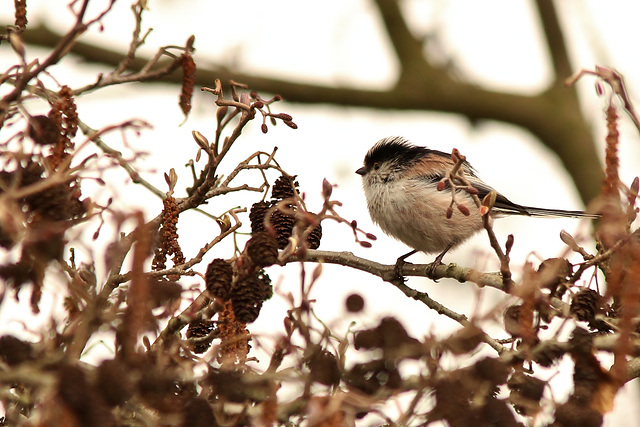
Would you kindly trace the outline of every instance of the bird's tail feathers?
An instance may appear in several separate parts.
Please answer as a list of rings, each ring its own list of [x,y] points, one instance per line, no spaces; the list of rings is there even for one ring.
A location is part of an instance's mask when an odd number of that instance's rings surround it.
[[[551,209],[522,206],[523,209],[513,213],[535,217],[554,217],[577,218],[581,218],[596,219],[600,218],[600,215],[586,212],[578,210],[569,210]]]

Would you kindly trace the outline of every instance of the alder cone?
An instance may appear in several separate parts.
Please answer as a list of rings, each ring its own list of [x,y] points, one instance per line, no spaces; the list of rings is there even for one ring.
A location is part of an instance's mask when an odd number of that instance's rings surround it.
[[[207,290],[217,297],[223,299],[227,299],[231,288],[233,273],[233,267],[225,260],[218,258],[212,261],[208,266],[205,274],[205,278]]]
[[[277,245],[279,249],[284,249],[288,245],[289,237],[291,237],[293,228],[295,224],[295,216],[287,214],[276,209],[271,216],[271,222],[275,230],[276,234],[276,239]]]
[[[214,322],[209,320],[200,319],[190,322],[186,334],[186,338],[202,338],[208,336],[214,329]],[[204,343],[200,343],[195,343],[192,348],[192,351],[197,354],[201,354],[208,350],[208,349],[212,342]]]
[[[299,185],[295,178],[290,176],[282,175],[275,182],[272,188],[272,199],[277,202],[285,199],[295,197],[295,190],[298,190]]]
[[[322,237],[322,226],[319,224],[318,226],[314,228],[308,236],[307,239],[308,244],[310,249],[316,249],[320,246],[320,242]]]
[[[233,303],[233,309],[237,320],[243,323],[250,323],[256,320],[259,314],[261,308],[264,301],[270,298],[273,294],[270,277],[263,271],[261,271],[256,274],[248,277],[241,281],[237,282],[232,290],[231,299]]]
[[[276,240],[266,232],[259,232],[253,234],[252,238],[247,242],[246,249],[247,254],[254,264],[262,268],[276,263],[278,258],[278,249]]]
[[[265,231],[264,219],[268,210],[270,209],[271,205],[269,202],[261,201],[260,202],[254,203],[251,207],[249,215],[251,226],[252,233],[256,233]]]

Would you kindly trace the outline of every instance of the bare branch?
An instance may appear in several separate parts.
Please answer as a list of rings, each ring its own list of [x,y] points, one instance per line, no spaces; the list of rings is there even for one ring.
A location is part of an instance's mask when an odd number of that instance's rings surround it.
[[[555,6],[552,0],[536,0],[535,3],[546,39],[546,44],[549,49],[557,83],[558,85],[565,78],[573,73],[570,63],[567,49],[559,19]]]
[[[323,262],[351,267],[374,275],[395,285],[398,279],[395,264],[388,265],[382,264],[359,257],[350,252],[338,252],[314,250],[308,250],[303,259],[294,255],[286,262],[304,261]],[[501,275],[497,273],[483,273],[471,268],[461,267],[454,263],[446,265],[440,263],[434,270],[433,279],[451,278],[461,282],[472,282],[481,287],[487,286],[501,290],[505,290]],[[402,267],[402,275],[406,277],[427,277],[431,264],[415,264],[405,263]]]

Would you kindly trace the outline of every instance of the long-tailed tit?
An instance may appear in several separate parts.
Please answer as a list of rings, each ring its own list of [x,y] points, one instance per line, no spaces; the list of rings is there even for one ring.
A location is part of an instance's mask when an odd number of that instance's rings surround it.
[[[369,150],[364,159],[364,165],[355,172],[361,175],[369,212],[373,221],[379,225],[383,231],[408,245],[415,250],[397,259],[399,263],[414,252],[439,253],[435,264],[439,263],[447,251],[463,242],[483,228],[483,219],[470,194],[462,189],[456,190],[455,201],[467,208],[468,212],[462,212],[458,209],[450,209],[452,199],[451,186],[437,188],[439,183],[451,172],[455,164],[450,154],[413,145],[401,137],[388,137],[379,141]],[[580,217],[595,218],[599,216],[579,211],[572,211],[531,207],[515,204],[499,193],[490,214],[492,219],[508,215],[520,215],[540,217]],[[473,168],[465,160],[460,170],[481,199],[495,189],[478,178]]]

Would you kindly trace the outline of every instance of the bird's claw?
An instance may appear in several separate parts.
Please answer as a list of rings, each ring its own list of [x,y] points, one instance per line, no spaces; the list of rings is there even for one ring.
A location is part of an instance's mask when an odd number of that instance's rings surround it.
[[[404,282],[405,278],[402,272],[404,265],[408,264],[412,264],[407,262],[404,259],[404,257],[399,257],[401,258],[398,258],[395,264],[394,273],[395,271],[396,276]]]
[[[436,278],[436,270],[438,266],[442,265],[441,261],[436,259],[435,261],[429,264],[428,265],[425,272],[426,276],[435,282],[439,281],[437,276]]]
[[[403,266],[406,264],[410,264],[405,261],[406,258],[416,253],[418,251],[416,250],[412,250],[412,251],[399,257],[396,262],[394,271],[397,277],[403,281],[403,283],[405,279],[403,274],[402,273]]]
[[[451,243],[438,255],[432,263],[430,263],[425,272],[428,278],[432,279],[435,283],[438,279],[435,274],[437,267],[443,264],[442,261],[445,255],[448,251],[454,245]]]

